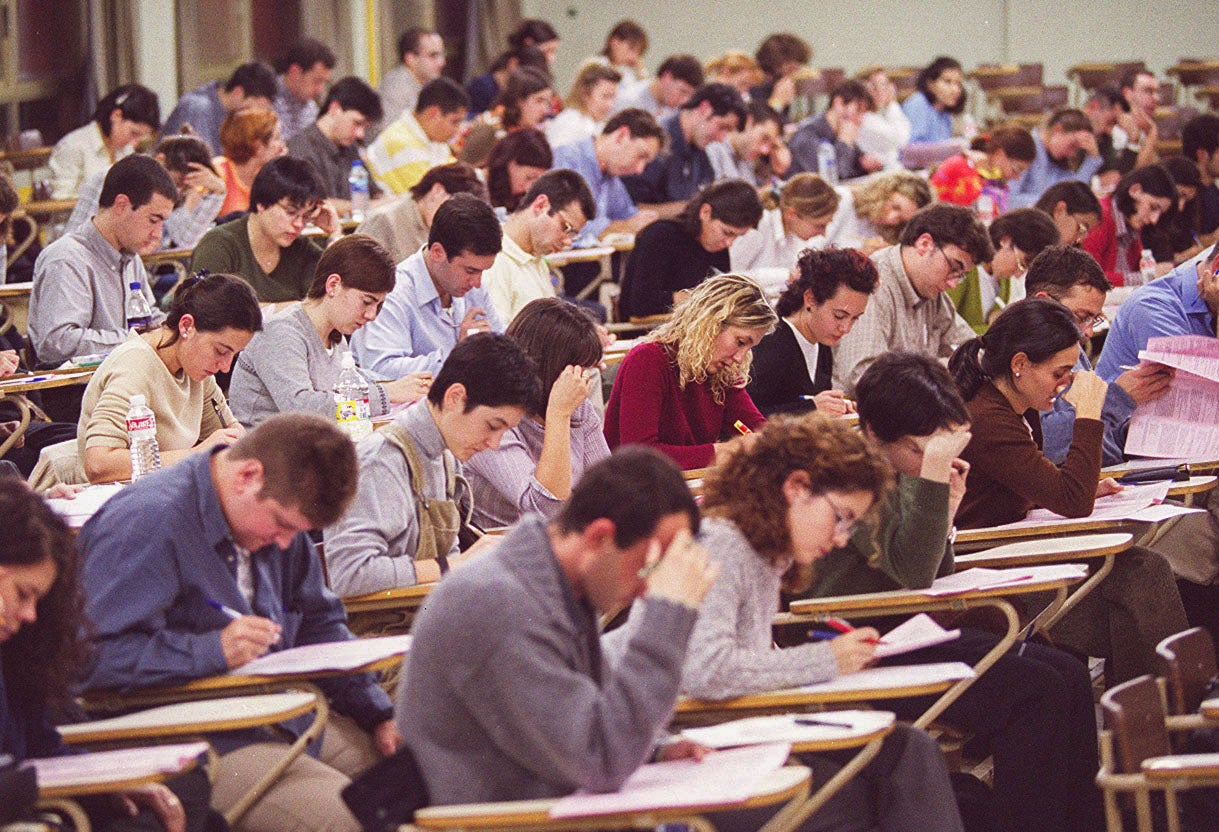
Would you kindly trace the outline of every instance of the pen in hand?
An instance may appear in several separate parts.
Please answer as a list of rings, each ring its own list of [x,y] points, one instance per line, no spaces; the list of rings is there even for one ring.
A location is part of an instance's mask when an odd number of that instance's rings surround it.
[[[244,617],[244,614],[215,600],[209,598],[205,599],[207,604],[230,619],[235,620]]]
[[[212,396],[210,401],[222,429],[227,429],[229,426],[223,414],[223,412],[215,396]]]
[[[798,725],[808,725],[852,729],[855,727],[852,723],[828,720],[816,717],[794,717],[794,723]]]

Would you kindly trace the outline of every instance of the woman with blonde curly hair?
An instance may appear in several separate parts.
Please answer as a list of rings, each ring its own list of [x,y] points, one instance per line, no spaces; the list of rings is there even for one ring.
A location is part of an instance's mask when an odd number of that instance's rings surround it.
[[[893,479],[881,453],[851,428],[814,413],[802,418],[780,417],[760,430],[751,443],[734,446],[706,480],[700,541],[719,565],[719,576],[702,603],[683,663],[681,693],[711,701],[821,682],[862,669],[873,659],[879,632],[868,626],[826,640],[782,649],[773,648],[771,624],[781,589],[800,567],[807,567],[849,539],[853,527],[887,497]],[[961,830],[962,826],[945,764],[934,740],[920,730],[900,725],[885,741],[879,755],[826,804],[803,829]],[[834,754],[804,755],[800,761],[813,767],[818,783],[831,776],[844,762]],[[632,614],[623,634],[610,637],[610,650],[616,650],[620,639],[629,639],[638,617]],[[732,813],[730,828],[746,828],[748,819]]]
[[[841,199],[834,215],[825,232],[825,245],[835,245],[842,248],[856,248],[868,254],[886,246],[896,244],[904,226],[917,211],[934,201],[934,195],[927,181],[917,174],[906,171],[894,171],[874,177],[854,188],[841,187],[837,189]]]
[[[748,382],[752,348],[775,327],[778,319],[757,282],[743,275],[729,274],[709,278],[693,290],[687,299],[675,308],[671,319],[628,353],[615,380],[605,415],[605,435],[611,449],[623,444],[648,444],[668,454],[684,470],[710,466],[724,455],[727,441],[762,425],[765,420],[744,389]]]

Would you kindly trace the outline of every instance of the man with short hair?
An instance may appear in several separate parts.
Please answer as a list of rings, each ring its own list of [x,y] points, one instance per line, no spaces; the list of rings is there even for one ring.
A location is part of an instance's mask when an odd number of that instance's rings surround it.
[[[995,254],[987,232],[970,209],[940,202],[919,210],[904,228],[897,245],[882,249],[871,255],[881,277],[865,311],[851,331],[841,340],[835,355],[833,386],[851,395],[860,376],[878,356],[891,350],[907,350],[939,358],[949,358],[955,347],[976,335],[972,329],[958,314],[945,292],[955,286],[978,262],[989,262]]]
[[[1118,125],[1121,143],[1138,158],[1133,167],[1141,167],[1158,161],[1156,146],[1158,138],[1158,128],[1154,116],[1159,105],[1160,82],[1149,70],[1136,68],[1125,73],[1119,84],[1121,93],[1127,105],[1129,116]]]
[[[589,216],[581,240],[595,240],[608,233],[636,233],[658,217],[655,211],[637,209],[622,181],[623,176],[640,174],[661,151],[665,133],[649,113],[637,108],[628,108],[612,116],[599,135],[553,149],[554,168],[568,168],[580,174],[590,189],[596,208],[596,216]]]
[[[273,107],[279,119],[282,137],[286,142],[317,120],[319,109],[317,102],[329,81],[331,73],[336,63],[336,57],[329,47],[319,41],[306,38],[295,43],[275,63],[275,69],[279,74],[277,81],[278,91],[273,103]]]
[[[1219,115],[1208,113],[1194,117],[1184,127],[1182,133],[1182,152],[1185,157],[1197,166],[1203,186],[1199,194],[1199,206],[1200,242],[1204,245],[1209,245],[1219,240]]]
[[[614,791],[652,754],[677,698],[686,647],[700,604],[718,571],[704,550],[689,538],[698,528],[698,511],[675,466],[652,448],[628,447],[586,470],[554,522],[527,515],[494,550],[462,567],[439,584],[412,628],[414,639],[394,708],[433,805],[556,797],[582,789],[597,792]],[[611,665],[602,655],[597,616],[611,615],[641,596],[641,624]],[[664,748],[661,758],[688,756],[697,751],[682,743]]]
[[[764,103],[755,101],[748,105],[746,122],[741,130],[730,133],[726,139],[709,145],[707,151],[717,182],[726,179],[741,179],[756,187],[762,187],[769,184],[772,176],[783,178],[791,171],[791,154],[783,139],[783,120],[779,113]]]
[[[386,73],[379,85],[381,103],[384,109],[384,118],[387,123],[394,121],[404,112],[414,110],[420,92],[423,86],[441,75],[446,62],[443,38],[433,30],[420,27],[410,27],[400,36],[397,46],[401,63]]]
[[[329,420],[306,414],[279,414],[261,424],[230,446],[219,446],[133,483],[97,512],[80,532],[81,579],[95,652],[85,689],[138,688],[182,684],[236,670],[270,651],[353,639],[340,600],[326,588],[319,558],[307,532],[334,522],[343,514],[357,490],[356,454],[349,437]],[[350,777],[396,749],[401,739],[391,718],[393,707],[372,673],[317,680],[333,707],[316,756],[299,756],[242,819],[242,828],[254,832],[358,832],[359,827],[338,798]],[[211,739],[220,754],[212,800],[215,808],[225,812],[286,753],[285,743],[255,730],[214,735]],[[280,724],[290,734],[298,734],[308,723],[307,717]]]
[[[127,339],[126,298],[133,284],[143,293],[153,313],[152,324],[158,324],[166,316],[157,308],[140,255],[153,252],[161,245],[162,229],[179,196],[169,172],[152,157],[136,154],[120,160],[111,167],[104,180],[97,213],[80,228],[60,238],[45,248],[35,262],[28,326],[30,341],[41,365],[55,366],[75,356],[107,352]]]
[[[222,86],[220,81],[212,81],[182,95],[163,126],[162,135],[167,137],[180,132],[186,124],[209,145],[212,155],[220,155],[222,151],[219,135],[220,127],[226,117],[233,112],[247,106],[270,106],[277,95],[276,75],[270,67],[261,61],[251,61],[238,67]]]
[[[420,180],[429,168],[456,161],[449,143],[457,134],[463,122],[470,98],[459,84],[443,76],[431,81],[422,89],[413,112],[407,111],[382,131],[368,148],[367,157],[370,172],[385,191],[397,194],[404,193]]]
[[[1096,325],[1104,319],[1102,312],[1106,296],[1112,285],[1095,259],[1082,250],[1072,246],[1050,246],[1034,259],[1026,275],[1028,297],[1049,297],[1064,305],[1074,316],[1085,339],[1091,338]],[[1172,372],[1160,364],[1140,364],[1119,374],[1108,387],[1101,415],[1104,431],[1102,445],[1104,466],[1123,462],[1123,451],[1129,419],[1137,405],[1160,398],[1168,392],[1172,376]],[[1053,409],[1042,413],[1043,454],[1060,465],[1067,456],[1074,430],[1075,409],[1061,395],[1055,398]],[[1082,346],[1074,371],[1092,370],[1092,364]]]
[[[830,103],[826,111],[801,123],[789,142],[792,158],[791,173],[806,172],[819,173],[818,153],[822,142],[829,142],[835,150],[837,176],[843,180],[855,178],[880,170],[883,165],[876,157],[863,153],[854,143],[864,116],[874,107],[871,95],[860,81],[847,80],[835,87],[830,96]]]
[[[386,377],[397,378],[412,372],[437,372],[456,343],[479,331],[503,332],[504,327],[481,284],[483,272],[492,266],[502,247],[502,230],[491,206],[469,194],[456,194],[435,211],[426,246],[397,265],[395,288],[387,295],[380,315],[353,334],[351,346],[360,366]]]
[[[744,126],[747,114],[743,100],[736,88],[720,83],[710,83],[701,87],[677,113],[662,122],[662,126],[669,135],[668,151],[647,165],[642,174],[623,176],[623,182],[636,204],[653,208],[662,216],[673,216],[706,185],[714,181],[714,172],[705,148]]]
[[[624,83],[620,85],[616,102],[616,111],[630,108],[641,109],[651,114],[658,122],[677,114],[678,110],[685,105],[698,88],[703,85],[704,77],[702,65],[694,56],[686,54],[675,54],[665,59],[657,70],[655,78],[634,83]]]
[[[499,317],[508,324],[526,304],[536,299],[556,296],[556,291],[545,256],[570,246],[597,209],[585,180],[577,172],[566,169],[550,170],[533,183],[522,199],[520,208],[503,222],[503,247],[491,268],[486,271],[483,278],[487,293]]]
[[[390,201],[373,209],[355,231],[373,237],[389,252],[396,263],[407,259],[426,243],[435,211],[454,194],[467,193],[488,202],[486,185],[479,179],[476,170],[467,164],[456,162],[431,168],[409,191],[409,196]]]
[[[288,154],[311,162],[321,177],[327,195],[340,215],[350,213],[351,200],[349,177],[353,162],[362,161],[358,150],[370,125],[380,121],[382,112],[380,100],[375,90],[360,78],[349,76],[338,80],[328,91],[317,120],[288,141]],[[376,199],[381,193],[375,182],[369,180],[369,196]]]
[[[1037,156],[1024,173],[1011,183],[1009,194],[1009,208],[1031,207],[1046,189],[1060,181],[1073,180],[1089,183],[1093,175],[1099,171],[1103,163],[1090,119],[1079,109],[1061,109],[1052,114],[1046,126],[1032,131]]]
[[[358,493],[349,511],[325,530],[325,554],[332,587],[342,597],[437,581],[441,575],[464,560],[457,538],[461,519],[469,517],[472,496],[461,472],[461,464],[482,450],[497,449],[505,433],[513,428],[536,406],[540,383],[532,361],[511,337],[484,332],[459,342],[445,360],[426,397],[407,409],[388,426],[360,442],[357,451],[360,470]]]

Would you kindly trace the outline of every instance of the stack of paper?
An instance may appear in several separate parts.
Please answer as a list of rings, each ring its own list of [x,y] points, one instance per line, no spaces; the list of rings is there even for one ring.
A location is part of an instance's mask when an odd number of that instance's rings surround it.
[[[408,635],[395,635],[338,642],[311,644],[269,653],[231,671],[229,675],[248,676],[283,675],[352,671],[389,657],[402,655],[409,650],[412,636]]]
[[[962,662],[943,662],[939,663],[891,666],[871,668],[840,676],[830,681],[801,687],[795,690],[808,693],[833,693],[867,691],[880,691],[924,686],[973,678],[977,675],[971,666]]]
[[[1083,578],[1087,575],[1086,567],[1074,564],[1053,564],[1053,565],[1000,569],[974,568],[936,579],[930,588],[923,591],[927,596],[944,596],[1019,585],[1025,583],[1037,583],[1054,580]]]
[[[797,743],[848,739],[852,736],[873,733],[894,723],[895,717],[892,713],[883,711],[842,710],[811,714],[792,714],[752,717],[705,727],[685,729],[681,736],[706,746],[718,749],[777,742]]]
[[[24,764],[35,768],[39,789],[81,787],[144,779],[181,772],[192,760],[209,750],[206,742],[190,743],[125,749],[28,760]]]
[[[911,652],[957,639],[960,635],[960,629],[946,630],[925,613],[919,613],[884,635],[874,653],[875,658],[882,659]]]
[[[790,745],[783,742],[709,753],[700,761],[687,759],[644,765],[631,776],[619,791],[607,794],[578,793],[558,801],[550,810],[550,817],[562,818],[698,806],[716,806],[742,802],[755,794],[768,777],[784,764],[790,753]]]
[[[51,508],[72,528],[80,528],[99,510],[104,503],[117,493],[123,486],[117,483],[111,484],[90,486],[81,490],[72,498],[54,498],[47,501]]]
[[[1214,457],[1219,454],[1219,375],[1219,338],[1191,335],[1148,339],[1147,348],[1139,353],[1140,359],[1159,363],[1175,368],[1176,372],[1169,392],[1157,400],[1138,405],[1131,420],[1125,447],[1126,452],[1133,455],[1161,457]]]

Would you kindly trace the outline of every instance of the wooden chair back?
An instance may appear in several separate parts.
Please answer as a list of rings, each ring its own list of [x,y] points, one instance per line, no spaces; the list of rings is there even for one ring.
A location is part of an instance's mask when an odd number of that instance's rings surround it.
[[[1214,643],[1208,631],[1201,627],[1196,627],[1163,639],[1156,648],[1161,674],[1167,684],[1167,701],[1169,713],[1177,715],[1195,713],[1204,699],[1209,682],[1218,672]]]
[[[1139,773],[1143,760],[1172,753],[1165,721],[1164,706],[1160,686],[1154,677],[1145,675],[1111,688],[1102,695],[1101,702],[1106,728],[1111,732],[1114,741],[1116,770],[1120,773]]]

